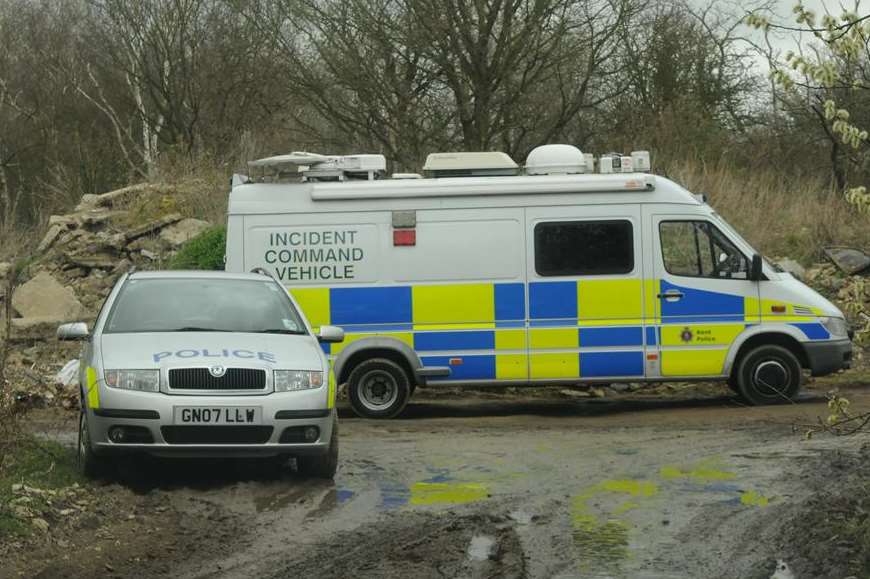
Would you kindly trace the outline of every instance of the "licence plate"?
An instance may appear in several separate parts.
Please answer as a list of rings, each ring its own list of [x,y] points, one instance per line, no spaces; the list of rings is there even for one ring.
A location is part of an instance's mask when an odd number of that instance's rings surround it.
[[[213,406],[209,407],[174,407],[174,424],[203,425],[259,425],[262,421],[262,407],[230,407]]]

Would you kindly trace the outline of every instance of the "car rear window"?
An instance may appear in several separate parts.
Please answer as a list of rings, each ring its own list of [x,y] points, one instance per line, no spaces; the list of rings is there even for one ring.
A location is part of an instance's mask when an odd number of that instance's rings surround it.
[[[124,285],[113,305],[103,329],[104,333],[203,331],[272,333],[307,333],[304,325],[281,285],[271,281],[204,278],[154,278],[150,279],[132,279]]]

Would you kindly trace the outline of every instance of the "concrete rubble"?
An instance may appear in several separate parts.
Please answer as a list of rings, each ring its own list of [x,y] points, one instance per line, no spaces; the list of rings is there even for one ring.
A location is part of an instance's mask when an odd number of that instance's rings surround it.
[[[21,390],[15,398],[26,402],[74,404],[77,393],[72,386],[55,382],[55,376],[66,361],[77,356],[81,344],[59,342],[54,338],[58,324],[73,321],[84,321],[92,325],[102,304],[118,277],[132,268],[151,269],[164,267],[182,244],[211,224],[197,219],[188,219],[169,208],[163,211],[160,201],[173,198],[174,186],[143,184],[124,188],[101,195],[85,195],[71,214],[50,216],[46,232],[27,264],[22,279],[13,294],[10,339],[13,346],[7,373]],[[0,261],[0,321],[4,320],[6,281],[14,265]],[[5,331],[5,323],[1,323],[0,334]],[[157,205],[160,209],[142,210]]]

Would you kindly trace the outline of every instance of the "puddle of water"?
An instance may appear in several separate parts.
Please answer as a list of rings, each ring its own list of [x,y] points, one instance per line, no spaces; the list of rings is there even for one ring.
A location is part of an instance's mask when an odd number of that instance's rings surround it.
[[[640,501],[656,495],[659,489],[655,483],[642,480],[624,479],[626,480],[605,480],[573,498],[571,514],[572,538],[579,555],[581,571],[609,574],[618,571],[623,561],[629,557],[629,535],[632,525],[629,521],[623,520],[617,517],[641,506]],[[589,500],[602,495],[628,495],[632,500],[623,501],[608,514],[599,517],[592,513],[589,504]]]
[[[495,543],[495,539],[492,537],[484,535],[477,535],[472,538],[467,551],[470,561],[484,561],[490,559],[494,551]]]
[[[348,489],[337,489],[336,494],[336,498],[339,504],[344,503],[351,500],[355,496],[355,492]]]
[[[751,506],[765,507],[770,503],[770,499],[754,491],[746,491],[740,495],[740,503],[744,505]]]
[[[381,508],[390,510],[399,508],[407,504],[410,498],[411,494],[407,486],[398,482],[386,481],[379,481],[378,485],[381,497]]]
[[[414,505],[449,504],[462,504],[486,499],[489,495],[487,486],[479,483],[439,483],[417,482],[411,488],[411,496],[410,503]]]
[[[424,480],[423,482],[432,483],[445,483],[453,480],[449,470],[441,468],[431,468],[431,466],[428,470],[434,473],[432,477]]]
[[[660,477],[666,480],[685,479],[689,479],[695,482],[707,482],[731,480],[736,478],[736,473],[719,468],[720,464],[714,460],[709,460],[700,462],[685,469],[672,465],[663,466],[660,470]]]

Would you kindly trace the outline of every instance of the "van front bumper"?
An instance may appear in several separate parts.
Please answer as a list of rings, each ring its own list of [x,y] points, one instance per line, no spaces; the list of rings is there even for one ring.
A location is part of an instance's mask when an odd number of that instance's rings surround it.
[[[812,376],[824,376],[851,367],[852,353],[852,344],[850,340],[846,339],[845,340],[818,342],[805,343],[804,346],[807,356]]]

